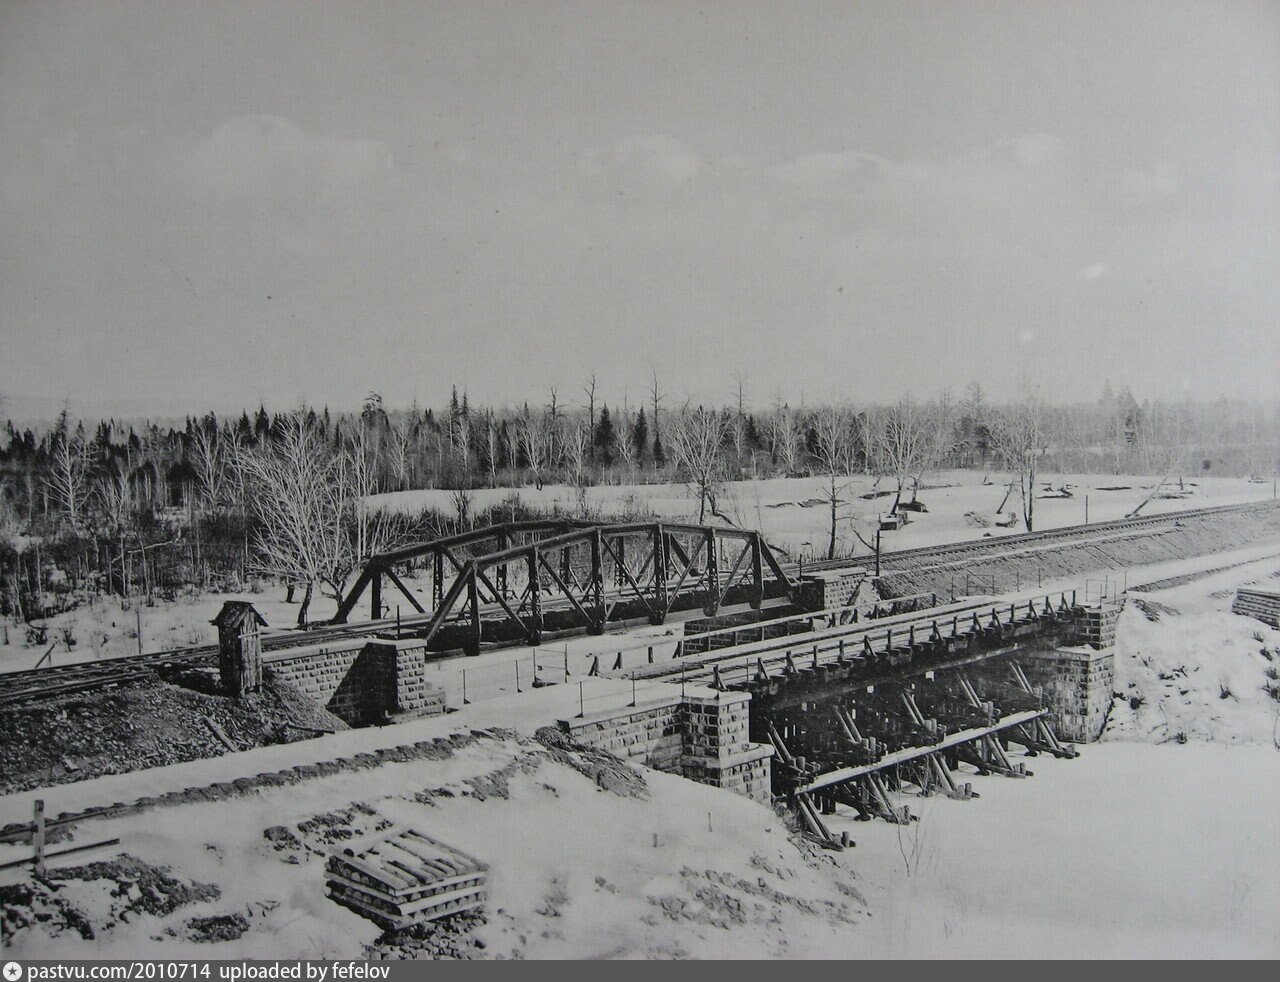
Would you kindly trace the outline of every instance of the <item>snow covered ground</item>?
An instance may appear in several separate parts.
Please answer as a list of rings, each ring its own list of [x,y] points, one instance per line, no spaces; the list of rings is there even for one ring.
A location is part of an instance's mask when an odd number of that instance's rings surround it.
[[[859,845],[841,858],[856,869],[874,918],[860,937],[859,955],[889,957],[1089,958],[1280,957],[1280,936],[1274,925],[1280,902],[1280,755],[1270,744],[1235,747],[1104,742],[1086,747],[1078,760],[1037,759],[1026,762],[1036,775],[1024,781],[992,776],[974,779],[980,800],[909,799],[922,820],[906,828],[886,824],[828,821],[834,829],[848,828]]]
[[[830,519],[825,478],[814,477],[728,482],[718,502],[720,510],[737,526],[762,530],[767,540],[797,558],[825,556]],[[1025,530],[1020,518],[1015,528],[1004,529],[976,524],[970,513],[987,522],[1019,510],[1016,492],[998,513],[1010,479],[999,472],[956,470],[928,474],[918,497],[930,511],[912,515],[913,521],[904,528],[884,535],[884,549],[901,549],[967,540],[985,534],[1011,534]],[[1084,523],[1086,494],[1090,521],[1120,519],[1145,499],[1156,478],[1136,476],[1043,474],[1041,486],[1069,487],[1073,498],[1036,498],[1035,527],[1040,530]],[[588,508],[599,517],[626,511],[652,513],[665,518],[687,521],[697,518],[697,497],[683,484],[597,486],[586,490]],[[839,554],[867,553],[850,531],[851,524],[863,523],[859,530],[866,536],[866,525],[891,509],[893,495],[864,499],[861,495],[893,489],[891,481],[857,474],[841,483],[837,546]],[[1155,498],[1144,507],[1142,514],[1271,499],[1273,485],[1253,483],[1244,478],[1205,478],[1186,481],[1182,498]],[[572,515],[580,512],[577,488],[548,484],[540,491],[532,487],[483,489],[472,492],[472,511],[497,506],[513,495],[528,506]],[[380,495],[371,500],[378,506],[408,514],[431,507],[449,516],[455,513],[454,491],[420,490]],[[1176,483],[1165,491],[1178,491]]]
[[[1228,611],[1238,584],[1280,584],[1280,561],[1274,556],[1173,588],[1131,595],[1117,631],[1115,701],[1103,741],[1083,747],[1080,759],[1065,761],[1040,756],[1026,763],[1036,775],[1025,782],[992,776],[973,779],[979,801],[899,796],[922,819],[908,828],[830,818],[833,830],[847,828],[859,844],[847,860],[858,870],[874,917],[868,950],[887,956],[913,953],[934,957],[1076,958],[1280,957],[1275,919],[1280,903],[1280,703],[1268,690],[1280,665],[1280,631]]]

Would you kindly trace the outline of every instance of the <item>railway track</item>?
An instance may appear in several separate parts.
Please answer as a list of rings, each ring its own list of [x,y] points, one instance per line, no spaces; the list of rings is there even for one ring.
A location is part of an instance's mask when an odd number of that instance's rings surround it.
[[[971,558],[1017,552],[1031,547],[1080,542],[1184,522],[1195,518],[1280,508],[1280,503],[1271,501],[1232,505],[1216,506],[1037,532],[1011,534],[989,539],[881,553],[881,572],[917,568],[924,559],[940,566]],[[154,676],[158,671],[212,663],[218,651],[216,644],[133,655],[102,662],[79,663],[0,674],[0,708],[51,696],[111,687]],[[430,621],[430,615],[417,615],[401,619],[393,618],[322,627],[304,631],[280,631],[263,634],[264,651],[338,643],[398,627],[407,628]],[[871,556],[783,566],[789,573],[833,570],[853,566],[865,566]]]

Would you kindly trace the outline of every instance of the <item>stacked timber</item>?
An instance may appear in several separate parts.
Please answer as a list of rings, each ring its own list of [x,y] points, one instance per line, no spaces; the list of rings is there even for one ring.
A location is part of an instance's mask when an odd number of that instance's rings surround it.
[[[1237,591],[1232,607],[1232,612],[1259,620],[1273,627],[1280,628],[1280,590],[1266,590],[1250,587],[1240,587]]]
[[[397,930],[483,905],[488,865],[411,828],[401,827],[331,855],[325,870],[329,897],[387,929]]]

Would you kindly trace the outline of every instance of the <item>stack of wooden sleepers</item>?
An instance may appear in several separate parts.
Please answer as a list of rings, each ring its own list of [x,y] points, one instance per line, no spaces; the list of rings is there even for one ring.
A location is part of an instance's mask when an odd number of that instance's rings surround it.
[[[477,907],[484,903],[487,865],[445,844],[407,827],[398,827],[387,833],[382,833],[331,855],[326,867],[327,895],[385,928],[400,929]]]
[[[1232,607],[1232,612],[1259,620],[1273,627],[1280,628],[1280,590],[1265,590],[1252,587],[1240,587],[1237,591]]]

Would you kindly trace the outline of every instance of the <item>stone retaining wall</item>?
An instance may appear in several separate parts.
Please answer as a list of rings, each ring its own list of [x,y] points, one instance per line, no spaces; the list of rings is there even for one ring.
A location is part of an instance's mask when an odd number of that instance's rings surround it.
[[[349,724],[359,726],[385,721],[386,717],[409,712],[417,714],[444,711],[444,695],[425,681],[426,647],[419,641],[371,640],[360,639],[349,643],[263,656],[264,669],[274,677],[287,683]]]
[[[560,727],[574,742],[613,753],[625,760],[729,790],[766,803],[771,800],[771,767],[772,747],[751,743],[748,738],[750,693],[709,691],[681,696],[678,691],[639,704],[558,722]]]

